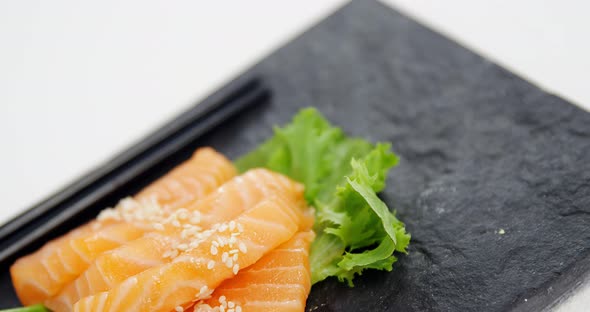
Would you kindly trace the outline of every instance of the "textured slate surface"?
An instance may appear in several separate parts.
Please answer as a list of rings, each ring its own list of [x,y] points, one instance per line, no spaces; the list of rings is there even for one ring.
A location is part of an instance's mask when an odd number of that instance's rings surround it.
[[[224,130],[216,132],[207,141],[235,157],[248,150],[270,135],[272,125],[285,123],[301,106],[316,105],[329,119],[340,125],[349,133],[379,141],[392,141],[395,150],[402,158],[401,165],[392,172],[384,197],[398,212],[413,237],[409,255],[402,256],[391,273],[368,273],[357,280],[357,288],[350,289],[331,280],[314,286],[308,304],[309,311],[502,311],[514,309],[533,310],[548,304],[570,286],[570,272],[588,258],[590,243],[590,115],[559,98],[546,93],[490,62],[378,3],[359,0],[349,5],[256,66],[253,71],[264,75],[275,94],[272,103],[229,122]]]
[[[275,95],[272,102],[231,120],[199,143],[212,145],[234,157],[246,152],[271,134],[271,125],[286,123],[299,108],[310,105],[317,106],[327,117],[350,133],[377,141],[391,141],[403,161],[392,173],[383,197],[405,222],[413,237],[408,256],[401,256],[392,273],[370,272],[357,279],[354,290],[330,280],[314,286],[308,304],[308,311],[503,311],[516,309],[535,311],[548,304],[587,272],[590,254],[590,115],[562,100],[544,92],[506,71],[379,3],[360,0],[349,5],[263,61],[247,74],[263,74]],[[0,293],[11,293],[4,268]]]

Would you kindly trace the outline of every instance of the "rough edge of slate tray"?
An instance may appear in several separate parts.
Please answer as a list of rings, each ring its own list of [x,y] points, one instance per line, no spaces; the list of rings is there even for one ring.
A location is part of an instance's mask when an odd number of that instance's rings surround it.
[[[575,265],[566,270],[564,274],[552,281],[552,283],[549,287],[555,291],[555,295],[551,296],[547,296],[541,291],[540,291],[532,297],[527,299],[526,304],[522,303],[515,308],[514,311],[551,311],[557,308],[571,297],[573,296],[585,286],[590,284],[590,257],[588,256]]]

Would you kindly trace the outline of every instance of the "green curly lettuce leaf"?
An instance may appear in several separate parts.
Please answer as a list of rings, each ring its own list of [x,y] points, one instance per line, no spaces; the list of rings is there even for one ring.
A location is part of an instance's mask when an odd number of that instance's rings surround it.
[[[264,167],[284,174],[304,184],[306,201],[316,208],[316,223],[314,227],[317,236],[311,246],[310,263],[312,274],[312,282],[316,283],[332,276],[347,282],[351,287],[354,277],[366,269],[391,270],[396,259],[394,252],[405,252],[410,240],[410,235],[406,233],[404,225],[376,194],[384,189],[388,170],[397,164],[398,158],[390,149],[390,145],[382,143],[374,144],[362,139],[348,137],[339,128],[332,126],[316,109],[308,108],[300,111],[288,126],[274,128],[274,136],[246,155],[236,161],[236,165],[241,172],[258,167]]]

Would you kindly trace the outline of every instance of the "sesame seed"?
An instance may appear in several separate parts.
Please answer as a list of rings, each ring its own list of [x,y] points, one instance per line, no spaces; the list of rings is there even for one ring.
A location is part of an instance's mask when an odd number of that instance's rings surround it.
[[[218,249],[213,245],[211,245],[210,252],[213,255],[217,255],[218,253]]]
[[[98,221],[110,220],[114,220],[119,221],[121,218],[121,214],[111,208],[109,208],[100,212],[97,218]]]
[[[235,309],[235,312],[242,312],[242,310],[241,306],[237,306]]]
[[[233,301],[229,301],[228,303],[228,307],[230,308],[234,308],[235,307],[235,303]]]
[[[179,221],[177,220],[173,220],[172,223],[173,226],[176,227],[181,227],[181,225]]]
[[[140,214],[140,213],[136,211],[132,216],[133,217],[134,217],[136,221],[141,221],[145,220],[145,216]]]
[[[226,297],[222,295],[222,296],[219,297],[218,302],[224,304],[222,303],[226,302]]]
[[[230,246],[236,243],[237,241],[236,237],[232,236],[231,236],[229,240],[229,242]]]
[[[241,223],[238,223],[237,226],[239,232],[243,232],[244,230],[244,229]]]
[[[120,203],[121,210],[126,212],[131,210],[136,207],[136,205],[133,199],[129,198],[128,200],[123,199]]]
[[[233,271],[234,275],[238,274],[239,270],[239,265],[237,264],[236,263],[233,267]]]
[[[185,220],[189,218],[189,214],[187,209],[183,208],[181,208],[177,210],[176,213],[178,217],[178,219],[183,220]]]
[[[221,224],[218,230],[218,232],[221,232],[219,233],[226,231],[228,227],[227,224],[223,223],[224,224]]]
[[[230,231],[233,231],[234,230],[236,226],[236,222],[232,220],[231,222],[230,220],[229,227]]]
[[[228,258],[226,262],[225,260],[225,263],[228,268],[232,268],[233,266],[233,260],[230,258]]]
[[[209,270],[213,269],[215,265],[215,261],[211,260],[210,260],[207,265],[207,267]]]
[[[193,249],[197,248],[199,246],[199,242],[197,241],[192,241],[189,245],[190,248]]]
[[[224,306],[220,306],[219,309],[220,312],[226,312],[225,309],[225,307]]]
[[[233,261],[236,262],[238,261],[238,254],[234,254],[232,258]]]
[[[203,234],[204,235],[207,237],[209,237],[214,233],[216,232],[212,230],[206,230],[208,231],[204,231]]]
[[[199,294],[201,294],[201,295],[206,293],[208,291],[208,287],[209,286],[205,285],[201,287],[200,290]]]
[[[153,226],[155,230],[162,231],[164,230],[164,226],[160,223],[155,223]]]
[[[226,262],[228,258],[228,256],[229,256],[227,252],[223,252],[222,257],[222,262]]]
[[[227,312],[235,312],[235,309],[231,308],[226,311]]]
[[[235,254],[239,252],[237,249],[233,249],[229,251],[229,254]]]
[[[219,243],[216,241],[212,241],[212,245],[216,246],[214,247],[219,247]]]
[[[188,249],[188,245],[183,243],[184,244],[179,244],[177,247],[179,250],[184,251]]]
[[[183,312],[184,310],[185,309],[181,306],[176,306],[175,309],[176,312]]]
[[[247,253],[247,249],[246,245],[242,242],[240,242],[238,246],[240,251],[243,253]]]

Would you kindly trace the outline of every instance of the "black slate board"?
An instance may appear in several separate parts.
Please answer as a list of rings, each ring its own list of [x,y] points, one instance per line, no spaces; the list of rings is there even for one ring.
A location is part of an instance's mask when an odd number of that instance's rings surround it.
[[[367,1],[355,1],[263,61],[244,75],[262,75],[274,94],[270,105],[255,108],[231,120],[200,141],[198,145],[211,145],[234,158],[247,151],[270,135],[272,125],[286,123],[302,106],[314,105],[348,133],[379,141],[390,141],[403,160],[392,173],[382,198],[396,209],[413,237],[408,256],[401,256],[391,273],[369,272],[358,278],[353,290],[331,279],[314,286],[308,302],[308,311],[474,311],[538,310],[551,303],[585,275],[590,265],[590,115],[563,100],[542,91],[512,74],[379,3]],[[10,292],[5,268],[0,276],[0,294]]]
[[[401,256],[392,273],[370,272],[358,279],[353,290],[332,280],[314,286],[308,302],[308,311],[503,311],[515,309],[536,311],[549,304],[572,285],[573,278],[586,271],[590,248],[590,114],[540,89],[425,27],[377,2],[354,1],[262,62],[251,71],[264,77],[273,92],[272,104],[235,119],[224,129],[211,136],[208,141],[233,157],[242,154],[269,136],[273,125],[285,123],[303,106],[316,105],[328,118],[349,133],[379,141],[391,141],[395,150],[403,159],[391,174],[383,198],[397,210],[413,237],[408,256]]]

